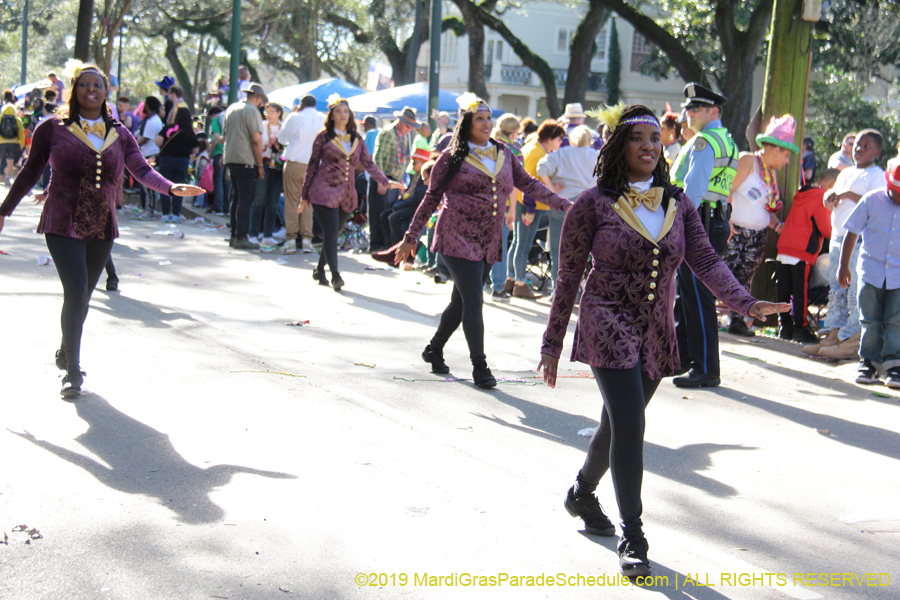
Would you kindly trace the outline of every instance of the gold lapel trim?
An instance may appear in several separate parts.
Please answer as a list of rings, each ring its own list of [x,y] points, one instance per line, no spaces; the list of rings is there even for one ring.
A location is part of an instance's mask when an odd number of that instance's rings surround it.
[[[340,139],[337,137],[331,139],[331,141],[335,146],[341,150],[341,152],[348,156],[353,154],[359,143],[359,138],[354,139],[352,143],[349,151],[347,151]]]
[[[674,223],[677,207],[674,197],[669,199],[669,204],[663,224],[662,228],[658,237],[654,239],[644,225],[636,215],[628,203],[620,200],[613,203],[612,207],[627,224],[640,235],[657,246],[659,241],[670,231]]]
[[[497,159],[495,162],[494,173],[490,172],[482,161],[471,154],[467,155],[464,161],[473,166],[493,180],[495,180],[501,169],[504,163],[505,157],[505,151],[504,153],[501,147],[497,149],[498,154]]]
[[[102,153],[111,146],[111,144],[117,140],[119,136],[115,128],[110,129],[107,133],[104,143],[98,151],[83,130],[74,123],[72,123],[67,128],[73,135],[87,145],[92,151]]]

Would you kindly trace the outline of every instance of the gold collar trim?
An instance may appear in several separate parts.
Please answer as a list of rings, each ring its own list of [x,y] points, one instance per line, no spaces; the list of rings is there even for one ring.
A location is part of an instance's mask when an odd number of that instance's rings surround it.
[[[76,123],[72,123],[67,128],[73,135],[87,145],[94,152],[102,153],[112,145],[119,137],[115,127],[111,128],[107,133],[104,143],[99,150],[94,145],[89,139],[80,126],[76,125]]]
[[[613,203],[612,207],[623,220],[628,225],[640,235],[657,246],[659,241],[670,231],[673,225],[677,211],[677,204],[674,197],[670,197],[668,206],[663,224],[658,237],[654,239],[650,234],[644,225],[636,215],[630,205],[620,199]]]
[[[506,154],[501,147],[497,149],[498,154],[493,173],[490,172],[482,161],[471,154],[471,153],[466,156],[465,161],[489,177],[493,180],[496,180],[496,177],[499,173],[504,163]]]
[[[337,146],[344,154],[348,156],[353,154],[357,147],[359,143],[360,138],[358,137],[352,142],[351,147],[349,151],[345,148],[341,140],[337,137],[331,139],[331,142]]]

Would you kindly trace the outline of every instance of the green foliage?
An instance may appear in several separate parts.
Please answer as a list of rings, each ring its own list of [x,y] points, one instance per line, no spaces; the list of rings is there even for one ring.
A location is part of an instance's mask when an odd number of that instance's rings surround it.
[[[830,66],[866,78],[882,77],[889,80],[892,74],[883,67],[900,63],[900,0],[832,0],[824,10],[822,20],[816,23],[814,29],[815,40],[813,58],[813,68]]]
[[[884,144],[882,153],[876,163],[884,167],[888,159],[894,156],[898,138],[896,117],[884,117],[880,115],[882,102],[865,100],[862,96],[865,86],[853,75],[830,68],[824,70],[810,82],[805,136],[814,139],[818,164],[825,164],[829,156],[838,150],[844,135],[867,128],[878,129],[884,135]]]
[[[607,98],[606,103],[611,106],[616,104],[620,101],[621,91],[620,86],[621,78],[622,60],[621,49],[619,43],[616,23],[616,19],[612,19],[610,26],[609,33],[608,65],[607,76]]]

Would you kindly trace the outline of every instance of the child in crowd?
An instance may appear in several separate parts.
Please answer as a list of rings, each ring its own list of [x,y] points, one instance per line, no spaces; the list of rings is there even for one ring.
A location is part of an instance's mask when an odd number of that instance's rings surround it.
[[[832,211],[832,234],[830,242],[829,277],[830,289],[825,329],[829,330],[829,335],[823,342],[818,354],[835,359],[857,359],[860,336],[860,328],[857,304],[857,287],[856,266],[859,247],[850,258],[852,280],[847,290],[837,284],[836,275],[841,256],[841,248],[845,233],[843,224],[862,196],[871,191],[881,188],[884,184],[884,171],[874,163],[882,151],[883,139],[881,133],[873,129],[865,129],[857,134],[854,146],[854,166],[844,169],[838,177],[833,189],[824,195],[825,206]]]
[[[208,138],[204,132],[197,135],[198,145],[194,166],[194,180],[198,185],[202,178],[204,172],[210,163]],[[193,204],[196,207],[204,207],[207,203],[207,193],[195,198]]]
[[[859,257],[859,275],[862,279],[859,295],[859,307],[862,329],[857,383],[870,384],[878,381],[877,368],[883,370],[887,387],[900,390],[900,248],[892,242],[900,238],[900,166],[885,174],[886,186],[864,195],[845,222],[846,231],[841,252],[838,280],[843,289],[851,285],[853,267],[851,258],[854,253],[858,236],[862,236],[862,246]]]
[[[777,243],[776,295],[778,302],[792,302],[792,314],[780,314],[782,329],[787,329],[794,334],[801,329],[807,330],[810,336],[815,337],[808,328],[808,285],[810,272],[821,250],[824,240],[831,237],[831,215],[823,203],[824,194],[832,188],[840,172],[836,169],[826,169],[820,176],[818,185],[805,185],[795,195]],[[816,344],[817,350],[821,344]]]

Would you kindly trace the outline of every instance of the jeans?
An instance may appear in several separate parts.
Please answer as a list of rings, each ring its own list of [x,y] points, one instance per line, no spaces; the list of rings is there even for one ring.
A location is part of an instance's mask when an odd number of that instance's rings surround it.
[[[885,370],[900,366],[900,289],[887,290],[884,284],[881,288],[862,282],[858,300],[861,328],[860,357],[881,366]]]
[[[283,190],[283,175],[281,170],[272,169],[268,166],[265,166],[266,179],[257,180],[254,199],[250,212],[249,237],[257,237],[260,230],[260,223],[262,222],[263,237],[271,238],[274,231],[280,197]]]
[[[186,157],[158,157],[157,162],[159,174],[177,184],[187,182],[187,175],[190,158]],[[182,198],[174,195],[171,199],[173,215],[180,216],[182,202]],[[168,215],[170,206],[170,197],[166,195],[160,194],[161,209],[162,215]]]
[[[836,282],[836,275],[839,268],[843,236],[833,236],[830,241],[829,252],[829,268],[828,279],[830,288],[827,309],[827,314],[824,324],[825,329],[839,329],[838,336],[840,340],[845,340],[861,331],[858,304],[858,277],[856,268],[861,244],[860,237],[852,254],[849,267],[851,272],[851,285],[845,289]]]
[[[226,212],[226,199],[230,199],[230,190],[231,186],[230,181],[226,181],[225,176],[225,168],[223,164],[223,154],[212,157],[214,193],[214,201],[213,208],[214,212],[221,213]]]
[[[526,282],[528,256],[539,228],[542,215],[548,211],[540,210],[535,211],[534,218],[530,225],[525,225],[522,221],[522,217],[526,214],[526,210],[523,204],[517,202],[516,211],[516,217],[514,227],[514,235],[511,253],[513,257],[514,277],[516,282]]]
[[[590,367],[603,397],[603,407],[599,425],[590,442],[585,462],[578,476],[579,488],[584,491],[593,491],[605,473],[610,471],[621,518],[623,534],[628,536],[640,533],[642,529],[641,515],[642,511],[641,493],[643,470],[643,445],[645,426],[645,410],[661,381],[648,379],[639,365],[625,370]]]
[[[337,252],[337,241],[340,233],[343,229],[351,215],[339,207],[331,208],[322,205],[312,204],[312,208],[324,231],[322,249],[319,259],[317,268],[320,273],[324,273],[324,269],[327,264],[333,276],[339,275]]]
[[[558,270],[560,243],[562,227],[566,212],[554,209],[548,210],[549,218],[549,223],[547,241],[549,248],[551,259],[551,277],[554,290],[556,285]]]
[[[483,296],[483,280],[486,267],[485,261],[474,261],[443,255],[443,260],[451,274],[453,281],[453,288],[451,294],[451,301],[442,314],[438,328],[429,345],[436,349],[442,349],[461,323],[464,332],[473,364],[485,361],[484,343]]]
[[[227,165],[231,175],[232,183],[231,220],[232,238],[239,241],[247,238],[250,218],[250,210],[255,196],[256,184],[258,180],[258,170],[254,165],[232,164]]]
[[[370,180],[368,190],[368,221],[370,233],[369,248],[371,252],[389,247],[388,246],[389,231],[383,229],[382,213],[391,208],[396,200],[399,196],[400,190],[390,189],[383,195],[378,193],[377,188],[378,183],[374,180]]]
[[[60,278],[63,288],[63,306],[61,315],[62,343],[61,348],[65,354],[68,373],[73,374],[80,372],[80,349],[84,323],[86,318],[92,293],[109,261],[114,241],[80,240],[46,233],[46,243]]]
[[[509,229],[504,221],[502,229],[502,237],[501,242],[502,258],[500,262],[495,263],[491,266],[490,273],[491,285],[492,291],[498,292],[504,289],[508,271],[508,251]]]

